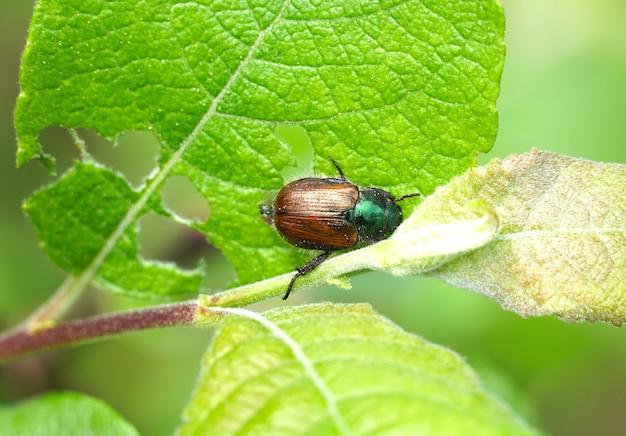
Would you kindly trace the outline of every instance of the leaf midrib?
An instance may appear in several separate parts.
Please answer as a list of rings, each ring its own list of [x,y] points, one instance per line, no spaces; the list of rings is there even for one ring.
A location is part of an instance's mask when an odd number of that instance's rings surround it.
[[[509,233],[501,233],[494,238],[494,241],[513,240],[521,240],[529,238],[539,238],[544,237],[553,238],[556,236],[594,235],[610,233],[619,233],[626,234],[626,228],[608,227],[606,228],[600,227],[594,228],[581,228],[561,229],[539,230],[525,230]]]
[[[339,411],[335,395],[316,370],[311,360],[297,342],[286,332],[276,324],[261,315],[246,309],[232,308],[212,308],[212,310],[221,311],[254,320],[270,331],[272,335],[284,343],[291,351],[295,360],[302,366],[305,374],[314,385],[317,390],[323,398],[327,410],[330,418],[341,435],[351,435],[352,433]]]
[[[175,165],[180,161],[183,154],[186,150],[199,136],[205,127],[213,117],[219,114],[217,108],[256,53],[259,46],[266,36],[281,20],[291,2],[287,0],[284,4],[272,23],[260,31],[258,37],[250,47],[248,54],[242,61],[219,93],[213,100],[210,106],[191,133],[181,142],[178,148],[147,185],[135,203],[131,205],[127,213],[116,228],[106,240],[102,248],[87,267],[74,281],[74,288],[83,289],[91,282],[97,271],[125,231],[134,221],[156,190],[161,184]]]

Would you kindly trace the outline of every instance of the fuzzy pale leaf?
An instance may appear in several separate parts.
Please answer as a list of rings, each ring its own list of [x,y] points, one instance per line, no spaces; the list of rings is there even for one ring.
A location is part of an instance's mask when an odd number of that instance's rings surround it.
[[[566,157],[546,152],[534,151],[524,155],[511,157],[503,161],[496,160],[484,167],[473,169],[436,192],[423,209],[435,219],[453,209],[459,208],[469,199],[481,199],[490,203],[499,217],[501,225],[499,235],[485,246],[440,267],[433,274],[458,287],[470,289],[495,299],[506,308],[525,316],[531,316],[555,314],[568,321],[605,321],[619,326],[626,321],[626,166],[618,164],[604,164]]]

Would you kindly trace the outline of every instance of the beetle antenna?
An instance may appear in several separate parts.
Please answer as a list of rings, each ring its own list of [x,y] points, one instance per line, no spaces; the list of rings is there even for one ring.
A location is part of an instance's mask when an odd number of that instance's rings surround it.
[[[289,284],[286,292],[282,299],[285,300],[289,297],[293,286],[297,278],[303,276],[314,269],[327,259],[332,253],[331,251],[325,251],[325,252],[316,257],[311,260],[306,264],[296,269],[296,274],[292,278]]]
[[[393,201],[398,202],[404,200],[404,199],[418,196],[422,196],[421,195],[420,193],[410,193],[412,194],[407,194],[402,196],[402,197],[396,199]]]
[[[345,176],[342,170],[336,161],[331,157],[330,159],[334,166],[335,166],[339,173],[341,178],[344,179],[345,179]]]

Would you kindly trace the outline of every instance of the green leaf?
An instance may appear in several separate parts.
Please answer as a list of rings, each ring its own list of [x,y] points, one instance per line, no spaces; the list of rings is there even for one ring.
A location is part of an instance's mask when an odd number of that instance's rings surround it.
[[[235,265],[239,283],[247,283],[291,269],[308,257],[282,241],[259,217],[258,206],[285,183],[280,172],[294,161],[288,145],[280,140],[276,130],[283,125],[299,126],[312,148],[316,164],[331,175],[330,155],[341,163],[347,175],[358,184],[377,186],[398,194],[421,191],[424,195],[475,164],[476,155],[491,148],[497,128],[496,102],[504,56],[502,7],[499,1],[464,2],[312,3],[305,1],[202,2],[41,0],[37,3],[21,68],[21,90],[15,115],[19,146],[17,160],[20,165],[36,157],[53,169],[53,159],[43,151],[37,137],[43,128],[54,125],[92,129],[112,141],[126,131],[141,130],[151,131],[160,143],[159,167],[136,193],[116,175],[77,168],[71,177],[81,178],[78,184],[62,178],[63,189],[48,189],[26,207],[30,216],[45,217],[47,204],[66,205],[103,179],[115,179],[115,192],[124,193],[119,204],[105,203],[115,213],[101,224],[86,222],[64,228],[48,220],[33,218],[47,254],[67,271],[93,271],[105,286],[123,293],[160,295],[183,291],[197,285],[197,271],[173,273],[173,266],[142,261],[136,257],[135,227],[140,216],[150,211],[184,222],[202,232]],[[209,203],[212,215],[203,223],[181,219],[161,204],[161,187],[174,174],[187,176]],[[85,210],[55,207],[59,223],[71,223],[76,216],[100,218],[103,205],[79,203]],[[167,279],[138,283],[139,278],[154,274],[173,278],[173,285],[163,287]],[[71,241],[80,241],[79,253],[67,253]],[[82,233],[86,228],[100,231]]]
[[[135,435],[139,434],[133,426],[126,421],[115,411],[101,401],[78,393],[49,393],[14,406],[0,408],[0,435],[27,435],[32,436],[101,434],[105,435]]]
[[[228,317],[217,333],[204,361],[200,380],[184,416],[185,422],[180,431],[181,435],[200,434],[326,435],[407,434],[521,435],[534,433],[500,403],[487,395],[466,363],[456,354],[407,333],[373,311],[369,305],[342,305],[321,304],[271,310],[262,316],[240,309],[228,309],[241,316]]]
[[[420,207],[435,221],[473,199],[482,199],[493,205],[501,224],[499,235],[483,247],[442,266],[432,273],[455,286],[473,290],[496,300],[506,308],[523,316],[556,315],[568,321],[604,321],[617,325],[626,322],[626,192],[626,165],[596,163],[546,152],[534,151],[524,155],[511,157],[503,161],[496,160],[484,167],[471,170],[434,194]]]

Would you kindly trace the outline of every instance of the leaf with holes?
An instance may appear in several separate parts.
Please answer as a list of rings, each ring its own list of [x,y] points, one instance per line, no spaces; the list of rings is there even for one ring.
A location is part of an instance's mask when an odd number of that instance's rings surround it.
[[[21,68],[21,88],[15,116],[19,145],[17,160],[20,165],[36,157],[53,171],[54,161],[37,142],[40,131],[50,125],[92,129],[112,141],[127,131],[151,131],[160,143],[159,167],[140,189],[132,189],[124,179],[86,159],[50,187],[39,192],[27,205],[48,256],[70,272],[91,271],[107,288],[134,295],[167,295],[197,289],[201,271],[182,271],[167,264],[148,261],[137,256],[137,220],[149,211],[183,222],[203,233],[235,266],[239,283],[247,283],[288,270],[308,256],[285,244],[259,216],[258,205],[284,184],[280,171],[294,163],[290,146],[279,139],[279,128],[286,125],[300,127],[319,167],[331,173],[330,155],[340,161],[349,177],[358,184],[378,186],[396,194],[420,191],[425,195],[474,164],[477,153],[491,149],[497,129],[496,101],[504,57],[502,6],[499,1],[426,3],[418,1],[339,3],[297,1],[165,2],[161,0],[79,1],[42,0],[37,3]],[[206,221],[181,219],[161,204],[162,185],[175,174],[187,177],[208,201],[211,213]]]
[[[234,311],[240,315],[227,318],[217,333],[204,361],[198,385],[184,416],[185,423],[180,430],[181,435],[200,434],[327,435],[404,434],[529,435],[535,433],[524,425],[500,403],[486,394],[465,362],[456,354],[407,333],[375,313],[369,305],[342,305],[320,304],[271,310],[262,316],[240,309]]]

